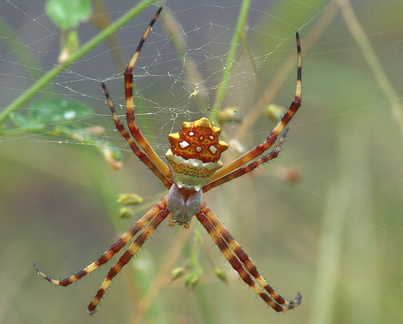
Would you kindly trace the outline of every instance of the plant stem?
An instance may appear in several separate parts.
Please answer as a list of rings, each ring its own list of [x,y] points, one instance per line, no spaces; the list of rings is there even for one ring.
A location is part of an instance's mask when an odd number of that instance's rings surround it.
[[[100,43],[108,36],[123,26],[155,0],[142,0],[134,7],[124,15],[86,43],[70,56],[63,65],[57,65],[39,79],[26,91],[0,113],[0,124],[4,123],[8,116],[26,102],[41,89],[45,86],[59,74]]]
[[[229,79],[233,68],[233,64],[236,52],[237,46],[243,32],[246,21],[248,10],[250,6],[250,0],[244,0],[242,4],[237,23],[231,43],[231,46],[228,54],[223,77],[218,89],[214,104],[209,118],[214,124],[216,121],[217,115],[220,107],[224,98]]]
[[[386,73],[381,61],[379,59],[364,30],[356,16],[351,4],[350,0],[337,0],[340,7],[340,11],[350,32],[360,47],[364,58],[371,69],[380,88],[390,102],[393,115],[402,131],[403,129],[403,109],[399,102],[399,95],[395,90]]]

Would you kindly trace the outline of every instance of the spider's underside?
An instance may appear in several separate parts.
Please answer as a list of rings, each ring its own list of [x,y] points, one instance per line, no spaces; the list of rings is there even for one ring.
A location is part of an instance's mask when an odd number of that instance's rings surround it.
[[[297,48],[297,81],[295,97],[288,110],[264,142],[258,145],[226,166],[221,163],[220,158],[222,152],[228,148],[228,144],[219,140],[220,128],[212,126],[207,117],[195,121],[183,123],[180,131],[169,135],[170,147],[166,154],[168,166],[158,156],[135,123],[133,92],[133,69],[138,58],[142,47],[162,9],[159,8],[143,35],[124,73],[128,132],[118,116],[106,86],[102,82],[102,87],[112,114],[116,127],[128,143],[135,154],[163,183],[169,192],[125,233],[98,259],[79,272],[62,280],[54,280],[35,267],[38,274],[55,285],[68,286],[107,262],[128,243],[135,235],[139,234],[118,261],[109,271],[100,288],[88,307],[88,311],[92,314],[113,278],[130,260],[163,220],[169,216],[169,226],[176,224],[189,228],[191,217],[195,216],[207,231],[226,258],[242,279],[248,285],[274,310],[281,312],[297,307],[301,302],[302,296],[298,293],[293,300],[286,300],[276,292],[259,273],[245,252],[202,200],[202,193],[207,191],[250,172],[262,164],[276,158],[281,148],[287,131],[285,128],[301,105],[301,50],[298,32],[296,36]],[[274,150],[266,153],[276,143]]]

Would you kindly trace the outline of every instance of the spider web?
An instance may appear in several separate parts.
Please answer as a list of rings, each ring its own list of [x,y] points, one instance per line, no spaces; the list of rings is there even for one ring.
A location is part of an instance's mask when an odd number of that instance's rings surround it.
[[[351,291],[346,298],[351,301],[374,295],[363,288],[371,279],[385,301],[398,292],[392,290],[400,279],[396,269],[401,269],[403,262],[399,258],[402,242],[401,224],[402,160],[401,140],[402,116],[402,29],[399,13],[402,9],[398,1],[351,1],[361,29],[337,7],[337,1],[255,1],[249,4],[247,22],[244,28],[244,41],[237,42],[233,66],[219,109],[233,107],[243,123],[230,123],[223,126],[225,139],[244,151],[261,142],[275,124],[262,114],[249,125],[250,112],[269,84],[273,87],[271,103],[288,106],[293,97],[295,82],[295,31],[300,31],[302,38],[303,62],[303,106],[293,121],[281,157],[249,178],[240,180],[240,189],[231,183],[216,190],[217,194],[210,198],[215,211],[251,255],[262,270],[274,271],[266,256],[275,257],[286,253],[298,261],[291,267],[280,256],[276,266],[291,276],[296,274],[291,269],[303,267],[306,273],[321,272],[313,264],[327,264],[318,256],[312,257],[312,252],[326,247],[326,237],[334,238],[332,246],[362,249],[365,261],[355,268],[348,262],[345,271],[352,275],[363,269],[378,269],[379,274],[371,273],[357,285],[360,297]],[[136,116],[139,126],[162,157],[168,146],[167,134],[176,131],[182,122],[210,115],[220,89],[242,2],[167,1],[161,16],[149,36],[134,70]],[[92,115],[72,122],[79,130],[102,130],[94,139],[107,142],[124,154],[124,167],[138,175],[129,146],[115,129],[99,83],[106,82],[119,115],[125,115],[123,71],[157,6],[151,6],[117,30],[113,37],[103,41],[58,75],[18,108],[18,113],[26,117],[36,100],[52,97],[70,100],[84,105],[92,111]],[[1,112],[55,66],[60,52],[60,33],[44,12],[44,1],[1,1],[0,76]],[[1,183],[6,185],[0,199],[1,216],[12,224],[16,215],[25,215],[16,226],[3,226],[4,234],[19,232],[21,224],[29,224],[32,208],[37,216],[46,212],[28,199],[39,184],[26,185],[24,175],[17,166],[31,163],[41,172],[53,164],[63,170],[73,161],[64,163],[51,154],[67,148],[90,150],[97,148],[97,141],[86,141],[49,131],[24,132],[7,118],[0,127],[0,161],[2,168]],[[58,200],[50,204],[51,187],[44,196],[34,196],[38,204],[42,203],[50,215],[41,222],[60,222],[62,229],[95,213],[97,203]],[[112,23],[130,10],[137,2],[107,0],[106,13]],[[145,195],[155,194],[160,188],[151,184],[143,188],[147,178],[123,184],[124,190],[138,190]],[[81,23],[78,30],[82,45],[99,32],[93,21]],[[283,171],[295,167],[299,170],[302,179],[291,187],[279,179]],[[370,320],[362,314],[356,313],[357,322],[398,322],[387,315],[374,314]],[[365,302],[394,312],[401,307],[393,302],[385,306],[375,298]],[[91,238],[85,244],[94,246],[94,256],[104,248],[95,244]],[[18,183],[23,183],[26,189],[8,193]],[[110,182],[114,193],[122,192],[120,184]],[[0,320],[11,313],[0,306]],[[340,224],[322,221],[329,218],[342,220]],[[324,230],[324,229],[342,227],[337,233]],[[16,255],[27,247],[16,247]],[[250,233],[264,232],[251,239]],[[292,284],[288,289],[290,296],[294,293]],[[286,316],[275,319],[286,323]],[[347,322],[349,314],[338,322]],[[71,211],[71,204],[81,207]],[[278,285],[280,275],[272,280]],[[70,122],[63,121],[62,126],[69,126]],[[345,254],[339,258],[355,258]],[[304,285],[302,292],[312,289]],[[230,159],[240,152],[231,152]],[[368,257],[367,250],[376,251]],[[51,130],[60,124],[49,125]],[[75,212],[78,216],[69,222]],[[303,277],[306,283],[313,279]],[[5,240],[14,244],[13,238]],[[175,27],[174,33],[167,26]]]
[[[235,20],[241,7],[240,4],[226,5],[214,4],[180,6],[173,8],[167,19],[158,22],[146,42],[134,71],[137,118],[144,131],[163,154],[167,147],[166,134],[174,131],[182,121],[195,119],[203,115],[208,115],[221,84],[232,37],[235,31]],[[94,112],[94,116],[78,122],[83,129],[102,125],[107,131],[103,138],[113,142],[124,150],[128,150],[124,142],[109,131],[114,130],[100,87],[101,80],[106,82],[119,114],[124,115],[125,101],[123,94],[123,74],[126,63],[131,56],[152,14],[152,7],[148,11],[124,26],[116,34],[116,44],[109,38],[61,73],[44,88],[38,92],[37,97],[56,96],[84,104]],[[11,33],[4,38],[13,44],[11,52],[5,46],[1,58],[5,107],[45,73],[56,66],[59,53],[60,34],[43,12],[43,5],[31,5],[7,0],[3,11],[24,18],[17,24],[8,21]],[[248,57],[246,51],[252,50],[239,42],[236,53],[244,53],[235,59],[222,107],[240,107],[249,105],[256,95],[256,84],[267,78],[256,74],[264,64],[275,64],[293,48],[293,33],[303,27],[276,17],[275,8],[271,10],[263,3],[258,3],[249,9],[248,23],[245,27],[245,35],[256,40],[260,34],[270,39],[270,45],[252,53],[253,57]],[[130,9],[131,2],[127,1],[108,10],[109,18],[113,21]],[[26,134],[19,136],[17,141],[46,141],[60,143],[60,138],[43,138],[39,130],[38,134]],[[79,30],[82,44],[94,34],[94,25],[82,23]],[[302,5],[312,11],[312,22],[326,7],[311,8]],[[265,24],[274,21],[278,23],[276,30],[265,31]],[[173,44],[178,41],[184,43],[183,53]],[[83,144],[78,141],[63,139],[64,144]],[[171,22],[177,30],[174,34],[166,29]],[[23,112],[29,109],[29,102],[19,109]],[[188,63],[193,64],[191,71],[185,69]],[[2,140],[17,140],[14,136]],[[113,55],[119,56],[114,61]]]

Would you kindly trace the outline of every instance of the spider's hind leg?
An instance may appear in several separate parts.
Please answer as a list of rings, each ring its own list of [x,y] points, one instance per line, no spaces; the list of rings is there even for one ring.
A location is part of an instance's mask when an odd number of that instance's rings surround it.
[[[65,287],[70,285],[101,266],[106,263],[118,252],[142,229],[163,210],[166,209],[167,203],[167,196],[164,196],[159,203],[154,206],[141,218],[126,232],[111,246],[109,250],[105,251],[99,259],[93,262],[82,270],[73,275],[61,280],[57,280],[52,278],[41,271],[35,263],[33,264],[35,268],[37,273],[42,277],[48,281],[56,285]]]
[[[133,257],[160,224],[168,215],[170,210],[166,207],[159,211],[148,225],[144,229],[134,241],[120,258],[116,264],[110,269],[107,275],[97,293],[94,297],[91,302],[88,306],[88,313],[93,314],[96,308],[112,280],[121,270]]]
[[[203,204],[200,212],[195,215],[220,249],[233,268],[237,271],[242,280],[249,286],[273,309],[278,312],[283,312],[295,308],[301,303],[302,297],[299,292],[293,300],[286,300],[275,291],[258,272],[255,265],[251,261],[246,253],[240,246],[228,231],[221,223],[218,219],[205,204]]]

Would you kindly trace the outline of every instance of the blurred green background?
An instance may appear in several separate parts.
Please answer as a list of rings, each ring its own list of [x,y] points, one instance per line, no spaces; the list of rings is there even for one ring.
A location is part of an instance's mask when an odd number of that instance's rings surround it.
[[[111,169],[93,144],[83,145],[71,138],[34,133],[17,134],[19,130],[7,119],[0,130],[0,183],[0,323],[321,323],[397,323],[403,320],[402,196],[403,188],[402,112],[403,36],[402,1],[351,1],[352,9],[347,1],[254,1],[249,6],[244,46],[238,45],[238,58],[221,108],[236,106],[245,123],[224,126],[225,139],[250,148],[261,142],[274,124],[260,113],[255,123],[247,125],[253,106],[270,83],[274,103],[288,106],[295,92],[295,31],[300,30],[303,50],[303,106],[290,125],[290,130],[279,158],[255,172],[216,189],[205,196],[205,200],[249,255],[263,275],[284,297],[291,298],[299,291],[303,294],[302,306],[280,316],[269,308],[240,280],[202,229],[202,242],[199,259],[203,272],[196,290],[185,288],[182,278],[169,283],[170,270],[184,265],[194,244],[195,218],[186,238],[182,227],[169,228],[165,221],[135,259],[113,282],[95,316],[91,317],[84,311],[113,262],[67,288],[54,287],[36,275],[31,263],[36,262],[44,272],[59,279],[81,269],[99,256],[164,193],[162,184],[138,161],[114,126],[100,88],[100,82],[105,79],[120,114],[124,114],[124,93],[121,76],[125,65],[156,7],[147,8],[109,39],[86,54],[31,99],[55,95],[88,105],[96,115],[77,123],[82,128],[101,126],[107,131],[101,136],[123,152],[123,168],[118,172]],[[242,2],[220,2],[166,1],[163,13],[175,21],[187,47],[185,57],[173,44],[174,39],[166,29],[167,18],[161,18],[150,35],[135,71],[136,99],[139,106],[138,122],[161,156],[167,148],[166,134],[178,129],[182,121],[207,116],[210,111],[199,109],[196,99],[189,97],[193,86],[184,71],[180,58],[193,59],[206,88],[196,88],[208,106],[212,108]],[[44,13],[44,1],[29,3],[12,0],[0,4],[3,35],[0,41],[0,85],[2,110],[56,64],[59,51],[59,32]],[[116,195],[131,191],[146,198],[132,219],[120,219]],[[134,6],[133,1],[105,1],[105,12],[93,5],[98,18],[107,16],[113,22]],[[80,25],[78,32],[81,44],[97,34],[96,20]],[[214,276],[214,266],[221,269],[229,276],[227,285]],[[296,170],[299,176],[295,183],[284,180],[284,175]],[[237,155],[230,150],[222,159],[225,164]],[[29,100],[18,110],[25,115],[30,105]],[[155,287],[155,298],[149,299],[149,287]]]

